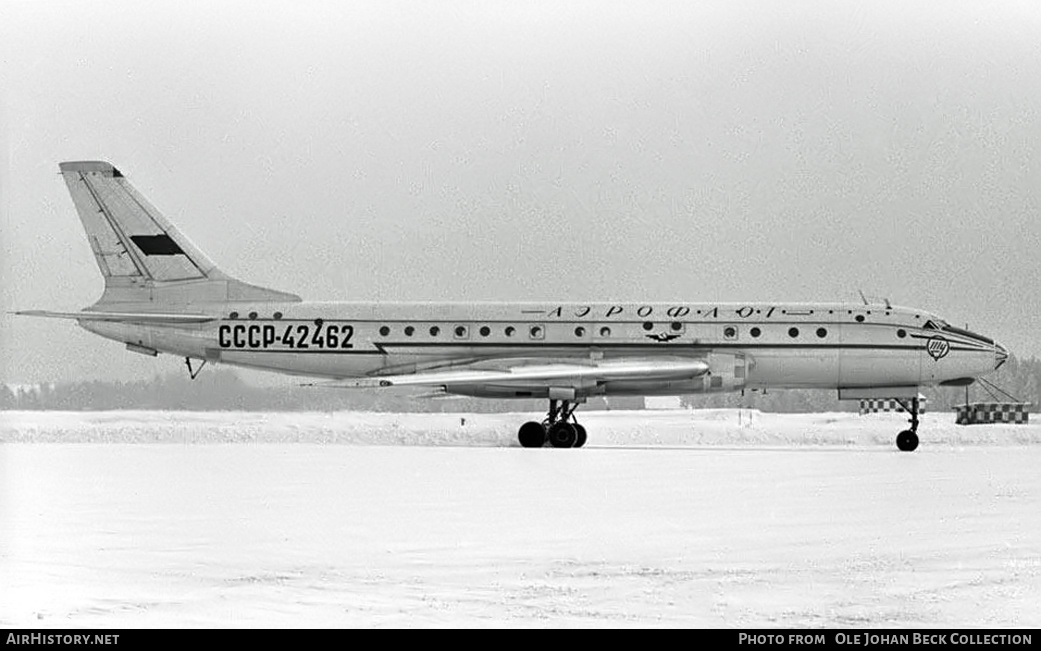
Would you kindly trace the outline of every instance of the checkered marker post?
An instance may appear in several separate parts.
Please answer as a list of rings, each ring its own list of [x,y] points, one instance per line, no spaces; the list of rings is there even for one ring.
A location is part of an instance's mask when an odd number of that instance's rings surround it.
[[[963,425],[993,423],[1003,423],[1024,424],[1028,423],[1029,417],[1028,409],[1031,403],[1010,403],[990,402],[988,403],[970,403],[958,405],[954,408],[956,412],[956,424]]]

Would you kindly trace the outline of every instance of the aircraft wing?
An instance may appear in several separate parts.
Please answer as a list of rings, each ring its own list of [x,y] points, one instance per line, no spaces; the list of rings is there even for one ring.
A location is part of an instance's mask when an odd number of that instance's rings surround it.
[[[339,380],[309,385],[334,388],[364,388],[402,386],[435,386],[450,387],[454,385],[510,385],[515,384],[549,386],[568,386],[578,383],[584,384],[614,380],[654,380],[689,379],[703,375],[711,369],[706,361],[690,359],[680,360],[663,360],[615,361],[592,364],[563,363],[539,365],[526,364],[502,370],[463,370],[420,372],[410,374]]]
[[[77,312],[54,312],[41,310],[16,311],[16,315],[82,320],[165,324],[203,323],[218,320],[218,317],[207,315],[193,314],[133,313],[83,311]]]

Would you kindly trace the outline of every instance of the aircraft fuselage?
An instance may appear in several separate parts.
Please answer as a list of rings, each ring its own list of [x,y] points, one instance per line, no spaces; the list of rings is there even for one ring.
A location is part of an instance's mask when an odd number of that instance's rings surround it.
[[[478,368],[481,360],[531,359],[569,361],[656,358],[700,358],[709,362],[711,373],[690,379],[602,382],[578,390],[580,395],[663,395],[770,388],[918,387],[968,379],[994,369],[1008,355],[999,344],[968,331],[942,329],[946,324],[932,313],[904,307],[850,304],[683,303],[303,303],[242,303],[194,304],[185,309],[220,317],[211,323],[165,325],[85,321],[80,324],[97,334],[147,350],[297,375],[335,379],[409,373],[465,365]],[[453,393],[509,397],[545,397],[524,387],[453,387]]]

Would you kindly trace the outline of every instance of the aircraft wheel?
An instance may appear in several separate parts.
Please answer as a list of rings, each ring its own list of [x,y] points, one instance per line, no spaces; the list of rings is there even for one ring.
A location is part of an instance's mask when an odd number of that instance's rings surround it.
[[[587,436],[586,429],[582,425],[575,423],[574,427],[576,430],[576,441],[573,447],[577,448],[581,448],[585,444],[587,440]]]
[[[577,431],[575,426],[569,423],[561,421],[554,424],[549,428],[548,435],[549,440],[552,446],[558,448],[569,448],[574,447],[577,441]]]
[[[543,447],[546,439],[546,431],[542,424],[534,421],[530,421],[525,423],[520,427],[518,437],[521,446],[527,448]]]
[[[917,434],[910,430],[906,430],[899,433],[896,440],[897,446],[899,450],[907,452],[913,451],[918,447],[919,441]]]

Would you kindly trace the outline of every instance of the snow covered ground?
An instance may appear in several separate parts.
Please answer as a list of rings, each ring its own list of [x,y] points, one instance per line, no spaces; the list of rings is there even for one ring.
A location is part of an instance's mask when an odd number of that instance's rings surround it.
[[[188,412],[138,411],[76,412],[0,411],[0,442],[215,443],[243,442],[486,447],[516,446],[517,429],[522,422],[543,417],[536,413],[474,414],[331,412]],[[884,413],[861,416],[855,413],[779,414],[743,409],[710,409],[693,411],[578,411],[579,420],[587,427],[591,446],[843,446],[892,447],[897,433],[908,426],[904,414]],[[1001,424],[968,426],[955,426],[953,411],[922,415],[920,433],[923,446],[1041,445],[1041,415],[1035,414],[1028,425]]]
[[[0,626],[662,626],[1041,626],[1041,433],[1039,425],[954,427],[951,414],[929,414],[922,423],[922,446],[915,454],[898,453],[891,440],[904,421],[898,416],[739,414],[735,409],[697,412],[604,412],[583,414],[592,446],[582,450],[524,450],[511,446],[520,415],[91,413],[0,412],[0,611]]]

